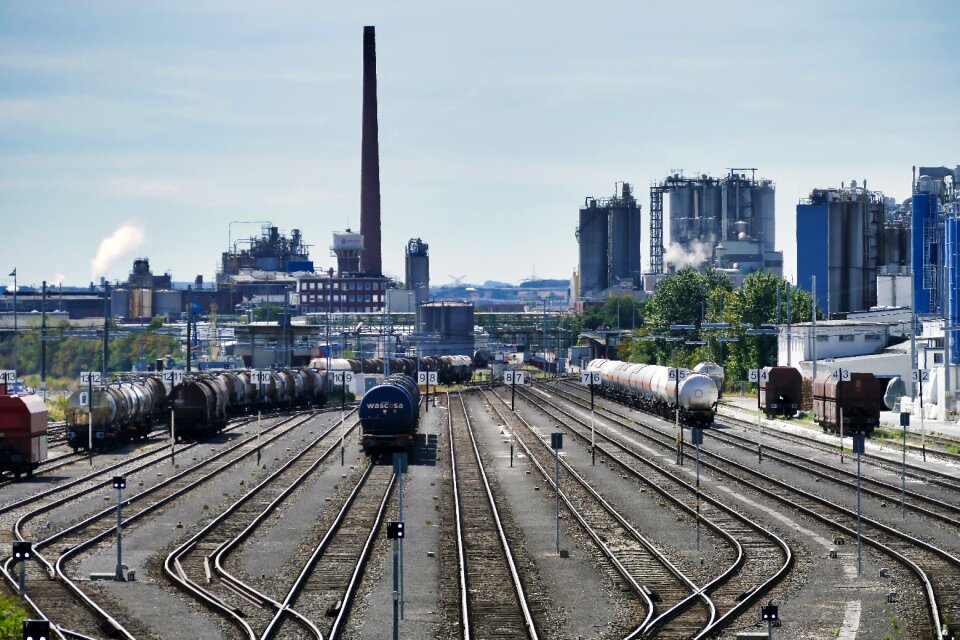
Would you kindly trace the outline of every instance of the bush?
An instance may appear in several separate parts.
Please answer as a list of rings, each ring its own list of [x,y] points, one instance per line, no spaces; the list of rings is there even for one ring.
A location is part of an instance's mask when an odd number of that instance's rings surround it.
[[[28,618],[25,610],[16,598],[7,598],[0,595],[0,630],[0,640],[20,640],[23,636],[23,622]]]

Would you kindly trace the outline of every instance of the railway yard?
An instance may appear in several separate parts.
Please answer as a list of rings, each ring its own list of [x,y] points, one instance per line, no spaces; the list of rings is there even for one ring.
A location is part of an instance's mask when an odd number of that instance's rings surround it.
[[[871,442],[862,460],[862,556],[857,567],[856,461],[848,451],[841,465],[837,438],[765,419],[758,433],[755,416],[731,405],[721,408],[697,455],[687,428],[679,464],[674,423],[598,396],[591,422],[589,391],[573,380],[555,380],[516,387],[467,387],[420,398],[420,420],[404,477],[401,519],[398,480],[388,459],[372,465],[362,449],[356,408],[313,408],[231,420],[223,431],[199,442],[170,443],[163,433],[93,456],[72,453],[51,424],[50,458],[29,479],[0,485],[0,517],[8,550],[14,540],[31,540],[34,554],[24,567],[26,601],[65,638],[383,638],[391,632],[393,611],[393,552],[384,532],[386,521],[403,519],[400,638],[735,638],[767,635],[760,608],[774,601],[780,620],[773,637],[814,638],[954,637],[960,615],[960,490],[956,458],[931,441],[926,457],[910,449],[903,484],[900,448]],[[127,479],[122,494],[122,572],[127,581],[113,580],[117,566],[117,475]],[[8,555],[3,562],[6,595],[17,595],[18,567]],[[553,433],[564,434],[559,457],[550,446]]]

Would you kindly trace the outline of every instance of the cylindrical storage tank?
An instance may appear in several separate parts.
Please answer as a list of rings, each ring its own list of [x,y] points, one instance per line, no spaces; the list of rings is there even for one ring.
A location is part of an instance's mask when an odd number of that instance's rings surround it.
[[[680,243],[688,243],[691,239],[687,235],[682,233],[679,221],[693,217],[694,211],[694,187],[687,185],[677,185],[668,191],[668,198],[670,230],[670,236],[671,242]]]
[[[591,201],[592,206],[586,206],[579,211],[578,241],[579,247],[580,295],[596,294],[609,286],[607,279],[607,262],[608,230],[607,213],[606,209],[595,207],[595,201]]]
[[[716,183],[712,181],[706,183],[703,189],[703,204],[701,208],[701,214],[710,220],[709,234],[713,237],[715,242],[722,241],[721,229],[722,207],[722,193],[720,187]]]
[[[130,291],[127,289],[113,289],[111,292],[111,315],[116,318],[125,318],[130,316]]]
[[[152,289],[144,288],[132,288],[130,292],[130,300],[131,304],[130,317],[139,318],[152,318]]]
[[[608,274],[610,278],[610,285],[614,284],[616,278],[631,277],[633,269],[630,258],[632,254],[639,250],[639,241],[636,246],[631,246],[631,231],[633,224],[631,217],[631,209],[623,207],[609,208],[608,221],[608,236],[609,240],[608,253]]]
[[[764,181],[755,188],[753,202],[754,215],[760,224],[758,239],[762,240],[763,250],[775,251],[775,190],[772,182]]]
[[[901,245],[900,236],[901,229],[894,227],[886,227],[883,232],[884,242],[884,252],[883,263],[886,265],[894,265],[898,266],[903,264],[900,251]]]
[[[159,290],[154,293],[154,302],[153,315],[157,316],[161,316],[168,319],[173,318],[179,318],[183,308],[182,303],[182,292],[174,290]]]

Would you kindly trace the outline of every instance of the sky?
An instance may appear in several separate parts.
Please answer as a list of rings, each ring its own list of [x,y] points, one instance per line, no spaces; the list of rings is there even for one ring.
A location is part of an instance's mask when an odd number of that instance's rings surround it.
[[[376,25],[384,271],[402,279],[404,243],[419,236],[430,245],[432,284],[449,284],[452,276],[517,282],[532,276],[568,279],[577,265],[576,214],[587,196],[612,196],[617,181],[634,183],[643,207],[642,262],[648,263],[648,186],[674,170],[723,176],[729,167],[753,167],[776,184],[777,238],[788,276],[795,271],[795,204],[811,190],[857,179],[900,200],[910,195],[911,166],[960,165],[957,126],[960,2],[943,1],[665,2],[383,2],[251,1],[5,0],[0,9],[0,284],[16,266],[20,284],[125,279],[135,257],[148,257],[155,272],[170,271],[175,280],[212,279],[221,253],[233,239],[259,233],[260,223],[230,223],[269,220],[283,231],[300,228],[318,268],[332,266],[329,250],[332,231],[359,227],[362,29]]]

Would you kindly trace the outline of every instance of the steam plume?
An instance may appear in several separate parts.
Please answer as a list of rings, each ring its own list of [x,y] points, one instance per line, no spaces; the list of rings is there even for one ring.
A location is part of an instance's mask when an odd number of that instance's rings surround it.
[[[692,267],[697,268],[712,257],[712,245],[694,240],[689,247],[689,251],[685,250],[680,244],[672,243],[665,253],[664,258],[665,263],[674,265],[678,269],[686,267]]]
[[[95,279],[106,274],[109,267],[117,260],[143,244],[145,240],[144,230],[142,226],[134,223],[125,223],[114,231],[111,235],[101,240],[96,256],[91,260],[91,277]]]

